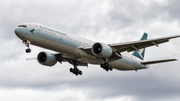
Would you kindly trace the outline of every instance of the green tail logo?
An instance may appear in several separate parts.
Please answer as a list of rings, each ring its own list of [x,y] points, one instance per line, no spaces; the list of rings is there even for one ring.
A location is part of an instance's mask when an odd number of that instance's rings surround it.
[[[133,54],[134,56],[142,60],[144,60],[145,51],[145,47],[144,49],[140,49],[139,51],[134,51]],[[144,33],[141,39],[142,40],[147,40],[148,34],[146,33]]]

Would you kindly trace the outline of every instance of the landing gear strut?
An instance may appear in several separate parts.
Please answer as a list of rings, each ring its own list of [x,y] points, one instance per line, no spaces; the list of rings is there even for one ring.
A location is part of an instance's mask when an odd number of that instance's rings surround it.
[[[70,68],[70,72],[71,72],[77,76],[80,75],[82,75],[82,71],[77,68],[77,65],[81,62],[79,62],[75,60],[70,60],[69,62],[73,64],[74,68]]]
[[[30,53],[31,51],[30,47],[29,49],[29,44],[26,39],[25,41],[24,39],[23,43],[28,47],[25,51],[27,52],[25,53]]]

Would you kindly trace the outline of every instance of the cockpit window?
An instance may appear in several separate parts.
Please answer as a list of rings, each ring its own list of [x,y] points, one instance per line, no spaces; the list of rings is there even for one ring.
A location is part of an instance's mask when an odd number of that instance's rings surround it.
[[[22,27],[26,28],[28,26],[24,25],[20,25],[17,27]]]

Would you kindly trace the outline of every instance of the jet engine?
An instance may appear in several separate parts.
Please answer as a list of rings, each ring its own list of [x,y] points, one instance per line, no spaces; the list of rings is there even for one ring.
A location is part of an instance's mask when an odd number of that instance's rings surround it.
[[[106,44],[102,43],[98,43],[100,42],[96,43],[92,46],[92,50],[91,50],[94,55],[101,58],[108,58],[112,55],[113,51],[112,53],[112,48]]]
[[[48,66],[54,66],[57,62],[57,60],[55,56],[48,52],[40,52],[37,57],[38,62],[43,65]]]

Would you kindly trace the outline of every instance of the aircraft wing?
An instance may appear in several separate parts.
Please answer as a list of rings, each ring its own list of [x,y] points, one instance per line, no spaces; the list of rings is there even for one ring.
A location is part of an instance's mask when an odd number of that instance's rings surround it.
[[[123,43],[111,44],[109,44],[109,46],[115,49],[116,49],[116,51],[122,52],[127,51],[129,52],[137,50],[138,52],[139,50],[140,49],[152,46],[154,46],[154,45],[158,47],[158,45],[169,41],[171,39],[175,38],[180,37],[180,35],[175,35],[177,36],[172,36],[160,38],[157,38],[145,40],[136,41]]]
[[[158,48],[158,45],[169,41],[171,39],[175,38],[180,37],[180,35],[176,35],[174,36],[165,37],[161,38],[157,38],[145,40],[136,41],[121,43],[112,44],[108,44],[111,48],[115,49],[115,51],[121,52],[128,51],[126,52],[131,52],[137,50],[138,52],[140,48],[141,49],[152,46],[157,46]],[[83,48],[79,48],[90,54],[92,54],[91,49],[93,47],[81,47]]]

